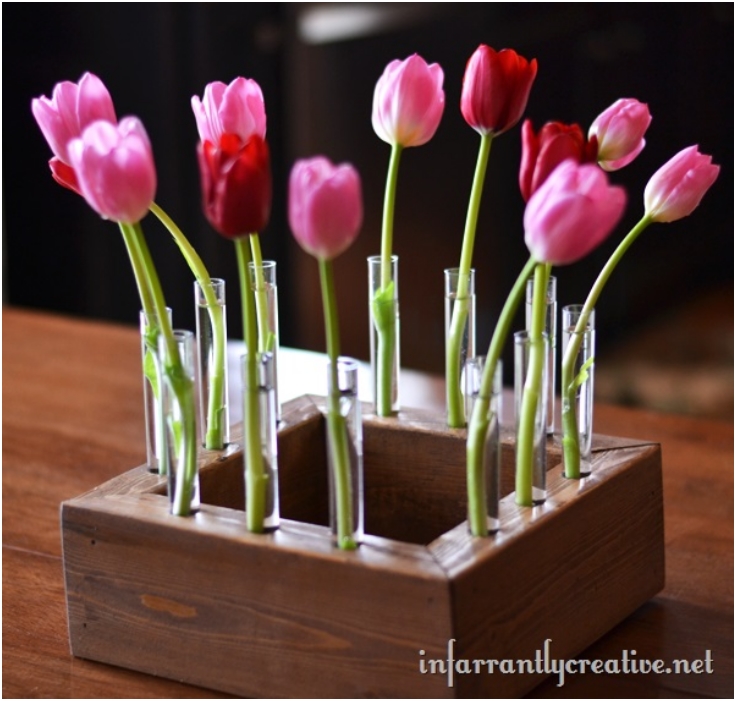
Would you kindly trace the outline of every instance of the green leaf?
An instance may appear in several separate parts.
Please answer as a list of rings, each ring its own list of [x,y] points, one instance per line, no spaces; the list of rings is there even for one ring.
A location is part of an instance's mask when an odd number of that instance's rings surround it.
[[[588,380],[589,376],[589,372],[588,371],[592,366],[594,362],[594,357],[590,357],[581,368],[578,374],[573,381],[573,389],[577,389]]]
[[[154,353],[149,349],[147,349],[144,357],[143,368],[144,375],[149,383],[151,387],[154,396],[157,400],[159,396],[159,373],[157,364],[157,360]]]
[[[264,345],[266,352],[273,352],[275,349],[276,341],[276,337],[274,331],[269,331]]]
[[[372,304],[373,321],[378,331],[383,332],[392,327],[395,317],[394,281],[390,281],[385,287],[378,290],[374,296]]]

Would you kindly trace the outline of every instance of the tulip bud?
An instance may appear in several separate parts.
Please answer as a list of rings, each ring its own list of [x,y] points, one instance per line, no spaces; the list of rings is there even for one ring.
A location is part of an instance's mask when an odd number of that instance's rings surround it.
[[[395,60],[389,63],[375,86],[372,113],[372,122],[375,133],[385,142],[406,147],[422,145],[430,140],[436,132],[444,110],[445,96],[442,88],[444,75],[440,66],[435,63],[428,65],[419,55],[415,54],[403,61]]]
[[[651,121],[651,116],[647,105],[634,99],[627,98],[618,100],[598,116],[590,127],[588,135],[590,139],[596,137],[598,144],[598,161],[601,167],[609,171],[617,170],[629,164],[641,152],[645,145],[644,135]]]
[[[229,238],[237,238],[259,232],[265,227],[270,214],[272,191],[269,150],[266,142],[258,135],[254,135],[245,143],[237,135],[225,133],[217,145],[209,141],[202,141],[197,148],[203,198],[203,209],[210,224],[222,235]]]
[[[536,59],[529,61],[510,49],[504,49],[498,52],[486,45],[480,45],[470,58],[467,64],[463,80],[461,100],[461,111],[467,123],[474,129],[482,134],[492,133],[498,135],[513,127],[520,119],[526,107],[533,82],[536,76],[537,64]]]
[[[571,160],[566,160],[553,171],[544,183],[532,196],[527,204],[524,216],[525,242],[533,257],[539,262],[561,265],[572,263],[584,257],[605,240],[622,216],[626,201],[625,191],[621,187],[609,185],[606,174],[596,165],[588,164],[580,165]]]
[[[77,179],[79,190],[90,206],[104,218],[123,223],[136,223],[145,216],[153,201],[156,188],[156,174],[150,142],[142,123],[136,117],[126,117],[117,125],[104,121],[95,121],[85,129],[80,138],[73,139],[68,145],[68,154]]]
[[[111,96],[102,81],[92,73],[85,73],[77,84],[67,81],[56,84],[50,99],[44,96],[33,99],[31,106],[33,114],[41,130],[56,158],[66,165],[71,165],[67,146],[72,139],[81,137],[85,128],[95,121],[102,120],[116,124],[117,120]]]
[[[537,134],[534,133],[531,121],[526,119],[522,126],[522,156],[519,175],[519,184],[524,201],[528,201],[532,195],[545,181],[551,172],[564,160],[571,159],[578,163],[596,162],[597,148],[595,139],[586,141],[581,128],[576,124],[567,125],[559,122],[547,122]]]
[[[645,211],[652,221],[664,223],[675,221],[691,214],[699,204],[705,193],[715,181],[720,171],[720,166],[712,163],[712,156],[699,153],[697,145],[693,145],[682,150],[656,172],[650,179],[645,189],[644,196]]]
[[[228,85],[218,81],[210,83],[206,86],[202,101],[196,95],[190,99],[201,141],[207,141],[218,145],[223,134],[236,134],[245,144],[254,133],[265,140],[266,120],[264,98],[260,87],[255,80],[238,77]]]
[[[335,258],[347,249],[357,237],[363,218],[361,183],[359,175],[351,164],[334,165],[325,157],[316,157],[311,159],[296,161],[290,174],[288,216],[293,234],[300,246],[306,251],[319,259],[328,260]]]

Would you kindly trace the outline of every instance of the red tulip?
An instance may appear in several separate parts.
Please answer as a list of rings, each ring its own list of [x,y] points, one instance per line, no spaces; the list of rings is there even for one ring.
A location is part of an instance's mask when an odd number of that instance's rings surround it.
[[[559,122],[547,122],[537,134],[534,133],[531,121],[526,119],[522,126],[522,155],[519,176],[519,184],[524,201],[529,201],[532,195],[545,181],[551,172],[564,160],[571,159],[578,163],[597,162],[597,147],[595,137],[587,142],[580,127],[576,124],[567,125]]]
[[[90,206],[104,218],[123,223],[136,223],[145,216],[153,201],[156,188],[156,174],[150,142],[142,123],[135,117],[125,117],[118,125],[105,121],[95,121],[84,130],[81,137],[72,139],[67,146],[68,154],[80,191]]]
[[[392,145],[397,144],[405,147],[418,146],[428,142],[436,132],[444,110],[445,98],[442,86],[444,75],[441,67],[435,63],[428,65],[419,55],[415,54],[403,61],[395,60],[389,63],[375,86],[372,111],[372,124],[375,132],[382,140]]]
[[[461,100],[461,111],[467,123],[481,134],[492,133],[498,135],[513,127],[520,119],[526,107],[533,82],[537,72],[537,64],[536,59],[529,61],[510,49],[504,49],[498,52],[486,45],[480,45],[470,58],[467,64],[463,80]]]
[[[77,194],[82,195],[78,181],[73,168],[60,160],[59,158],[54,157],[49,160],[49,166],[53,177],[56,182]]]
[[[245,143],[237,135],[227,133],[222,135],[218,144],[208,141],[201,142],[198,146],[198,159],[200,171],[204,213],[211,225],[222,235],[229,238],[237,238],[259,232],[265,227],[270,214],[272,190],[269,149],[264,139],[255,134]]]
[[[210,83],[206,86],[202,101],[196,96],[191,97],[191,103],[197,124],[200,139],[217,144],[224,133],[235,134],[245,143],[254,133],[265,140],[266,128],[266,117],[264,99],[260,86],[255,80],[238,77],[228,85],[218,81]]]
[[[693,145],[684,149],[665,164],[651,177],[645,189],[644,195],[645,211],[652,221],[665,223],[675,221],[691,214],[698,205],[705,193],[715,181],[721,168],[712,162],[712,157],[699,152],[697,146]]]
[[[351,164],[334,165],[325,157],[316,157],[311,159],[297,161],[292,168],[289,183],[289,222],[295,238],[305,251],[322,260],[331,260],[346,250],[357,237],[363,218],[361,183],[359,175]]]
[[[117,120],[111,96],[102,81],[92,73],[85,73],[77,84],[67,81],[60,82],[54,88],[51,99],[43,96],[32,100],[32,112],[42,132],[55,156],[65,164],[70,166],[70,161],[67,148],[70,141],[81,136],[85,128],[95,121],[102,120],[116,124]]]
[[[532,255],[537,261],[559,265],[572,263],[582,258],[604,241],[621,218],[625,207],[626,195],[622,187],[609,185],[606,173],[596,165],[588,164],[580,165],[568,159],[558,166],[528,201],[524,216],[525,241]]]
[[[597,117],[591,126],[588,133],[590,139],[596,138],[598,145],[598,162],[604,169],[610,171],[617,170],[632,162],[645,146],[644,135],[651,121],[651,116],[647,105],[631,98],[619,99]]]

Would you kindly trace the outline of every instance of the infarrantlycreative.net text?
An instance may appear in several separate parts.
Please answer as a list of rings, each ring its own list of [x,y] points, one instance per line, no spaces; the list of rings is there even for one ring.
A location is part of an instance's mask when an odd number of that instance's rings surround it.
[[[673,660],[668,663],[660,659],[651,660],[638,657],[636,650],[623,650],[619,658],[603,660],[573,659],[555,659],[551,651],[552,639],[546,639],[542,647],[536,650],[533,659],[468,659],[455,657],[455,639],[449,639],[447,646],[447,657],[443,659],[427,659],[425,650],[419,650],[419,673],[424,674],[446,674],[448,687],[454,687],[455,675],[474,674],[533,674],[556,675],[558,679],[557,687],[563,687],[566,676],[590,673],[595,674],[713,674],[712,650],[706,650],[703,658],[694,660]]]

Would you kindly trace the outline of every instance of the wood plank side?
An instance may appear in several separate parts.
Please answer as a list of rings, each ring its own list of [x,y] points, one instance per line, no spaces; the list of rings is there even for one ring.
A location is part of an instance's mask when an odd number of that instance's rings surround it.
[[[660,447],[650,446],[609,451],[597,455],[593,476],[581,483],[565,480],[558,467],[550,475],[550,497],[544,506],[531,509],[517,508],[511,495],[502,501],[503,532],[485,542],[470,538],[464,524],[429,547],[451,575],[457,658],[532,660],[550,638],[554,659],[571,659],[664,587],[664,553]],[[546,675],[482,673],[456,676],[457,694],[470,697],[516,695],[530,690]]]
[[[397,533],[427,513],[453,527],[428,548],[369,535],[357,553],[335,552],[328,531],[307,521],[326,515],[326,473],[323,417],[318,398],[307,397],[288,404],[279,437],[283,503],[304,518],[304,522],[286,521],[280,530],[266,537],[247,534],[241,504],[228,502],[229,489],[242,490],[242,454],[236,448],[203,465],[203,491],[219,495],[191,519],[171,519],[160,486],[149,488],[158,478],[137,470],[63,506],[62,519],[70,630],[74,654],[242,695],[444,696],[454,694],[518,693],[540,681],[531,676],[488,680],[475,675],[453,690],[442,675],[419,674],[419,650],[425,650],[424,659],[441,659],[450,638],[457,638],[460,654],[488,657],[488,630],[510,633],[513,649],[527,650],[532,637],[528,621],[507,631],[493,606],[486,613],[486,624],[478,624],[478,611],[487,609],[483,588],[490,572],[497,593],[516,602],[523,587],[514,580],[516,563],[528,555],[529,544],[541,540],[546,559],[540,565],[540,579],[578,576],[597,587],[597,561],[588,541],[576,544],[574,575],[563,577],[560,563],[548,560],[556,532],[573,541],[578,529],[569,523],[585,500],[592,515],[591,496],[617,477],[621,462],[639,462],[641,451],[655,450],[660,504],[659,545],[661,550],[661,480],[658,448],[598,449],[595,476],[579,484],[561,479],[559,466],[550,472],[552,497],[542,509],[520,510],[506,498],[502,507],[506,531],[491,542],[468,538],[464,518],[464,470],[456,470],[464,452],[464,431],[456,435],[436,423],[403,412],[402,421],[366,420],[367,505]],[[623,618],[618,609],[601,630],[584,622],[585,633],[596,631],[586,645]],[[507,466],[513,471],[513,440],[503,443]],[[455,484],[462,513],[448,497],[448,484]],[[315,509],[314,483],[322,480],[322,504]],[[246,656],[254,665],[227,664],[223,672],[221,660],[238,660]],[[542,612],[555,631],[566,623]],[[193,646],[182,652],[177,640],[185,635]],[[424,490],[414,505],[406,496],[418,488]],[[428,540],[432,518],[417,533]],[[187,584],[171,575],[187,571]],[[394,489],[399,501],[384,498]],[[638,604],[641,587],[634,586]]]
[[[423,548],[372,538],[355,553],[336,552],[327,529],[287,521],[279,531],[263,537],[245,533],[243,512],[206,506],[191,519],[171,519],[165,498],[146,495],[137,498],[123,497],[92,498],[64,505],[62,510],[65,571],[72,652],[76,655],[245,696],[444,696],[448,692],[440,680],[418,674],[418,649],[440,651],[451,630],[448,584],[443,572]]]

